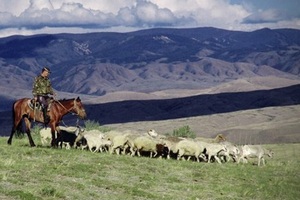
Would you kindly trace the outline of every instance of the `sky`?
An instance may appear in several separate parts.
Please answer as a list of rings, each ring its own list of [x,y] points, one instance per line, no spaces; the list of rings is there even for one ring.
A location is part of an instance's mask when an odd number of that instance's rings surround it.
[[[263,28],[269,28],[273,29],[282,28],[289,28],[300,29],[300,0],[0,0],[0,37],[6,37],[12,35],[29,35],[45,33],[78,33],[101,32],[125,32],[153,28],[182,28],[205,27],[213,27],[230,30],[251,31]]]

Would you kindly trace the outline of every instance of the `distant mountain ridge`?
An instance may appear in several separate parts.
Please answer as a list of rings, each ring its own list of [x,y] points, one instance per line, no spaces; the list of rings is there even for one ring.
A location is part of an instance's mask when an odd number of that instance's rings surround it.
[[[260,76],[271,76],[295,80],[299,80],[300,68],[300,30],[288,29],[263,29],[251,32],[233,31],[211,28],[174,29],[153,29],[124,33],[111,33],[107,32],[82,34],[47,34],[28,36],[13,36],[0,39],[0,84],[4,87],[31,90],[33,77],[38,74],[43,66],[49,66],[53,72],[51,76],[54,88],[60,91],[74,93],[94,95],[104,95],[108,93],[119,91],[132,91],[148,93],[161,90],[174,89],[204,89],[234,80]]]

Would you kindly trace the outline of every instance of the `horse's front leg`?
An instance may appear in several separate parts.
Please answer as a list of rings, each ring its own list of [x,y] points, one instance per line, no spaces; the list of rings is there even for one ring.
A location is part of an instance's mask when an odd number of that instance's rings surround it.
[[[57,147],[58,145],[58,136],[56,139],[56,133],[55,129],[52,129],[51,127],[51,133],[52,137],[51,144],[52,147]]]

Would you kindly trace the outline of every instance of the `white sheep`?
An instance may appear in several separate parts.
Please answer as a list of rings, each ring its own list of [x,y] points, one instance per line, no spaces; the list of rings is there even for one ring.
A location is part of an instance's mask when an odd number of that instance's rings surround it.
[[[157,156],[158,152],[158,147],[161,152],[163,150],[162,146],[164,146],[163,142],[162,141],[158,139],[154,139],[153,137],[147,136],[140,136],[134,139],[130,149],[131,153],[131,156],[134,156],[136,152],[138,156],[141,156],[140,152],[150,152],[150,158],[155,157]],[[154,152],[154,156],[153,154]]]
[[[151,130],[147,131],[147,134],[152,137],[155,138],[159,135],[158,134],[154,129],[149,129]]]
[[[114,137],[117,136],[124,134],[122,133],[124,132],[113,130],[109,130],[111,131],[105,132],[104,138],[109,140],[113,141]]]
[[[167,159],[171,159],[170,158],[175,156],[177,153],[176,146],[179,141],[183,140],[185,139],[173,136],[170,136],[162,138],[164,141],[164,143],[167,149]]]
[[[187,139],[186,139],[179,141],[176,145],[175,150],[178,154],[177,156],[177,160],[179,160],[184,156],[189,156],[188,161],[190,157],[191,156],[195,156],[197,162],[200,162],[199,158],[204,151],[204,147],[201,142],[193,140]]]
[[[223,151],[227,152],[227,149],[225,145],[214,143],[210,143],[202,142],[203,147],[204,145],[205,151],[206,156],[207,154],[208,159],[208,163],[210,163],[211,159],[212,158],[214,158],[220,165],[221,163],[221,161],[219,157],[218,156],[219,153]]]
[[[227,150],[228,151],[223,151],[219,152],[218,156],[223,160],[221,161],[228,162],[229,162],[232,158],[234,162],[237,162],[237,158],[239,154],[240,151],[237,145],[235,145],[227,141],[222,141],[224,142],[219,143],[226,146]]]
[[[50,145],[50,143],[52,139],[51,128],[47,127],[48,128],[43,128],[39,131],[40,135],[41,142],[43,146],[48,145]],[[57,134],[56,131],[55,134]],[[56,135],[55,138],[57,137]]]
[[[110,152],[112,155],[115,151],[118,156],[122,150],[124,153],[124,155],[128,144],[129,139],[128,134],[119,134],[121,135],[116,135],[112,140],[112,144],[110,148]]]
[[[86,139],[87,145],[88,147],[91,152],[99,152],[97,151],[103,152],[103,149],[107,147],[105,146],[109,146],[113,143],[110,140],[106,139],[104,139],[104,134],[102,132],[93,130],[95,131],[90,131],[82,136]]]
[[[245,146],[241,146],[240,150],[241,148],[240,154],[238,159],[238,163],[239,163],[241,159],[242,159],[247,162],[247,159],[250,158],[258,158],[258,166],[260,166],[261,160],[264,166],[265,164],[264,154],[270,157],[273,157],[273,151],[264,148],[260,145],[243,145]]]
[[[110,139],[112,142],[111,149],[110,147],[110,152],[111,154],[115,152],[115,153],[119,155],[120,153],[125,154],[128,152],[133,145],[133,142],[135,138],[142,136],[146,136],[157,137],[158,135],[156,131],[152,129],[147,132],[142,134],[137,132],[137,131],[128,130],[120,131],[114,130],[107,132],[106,131],[105,137],[106,139]]]

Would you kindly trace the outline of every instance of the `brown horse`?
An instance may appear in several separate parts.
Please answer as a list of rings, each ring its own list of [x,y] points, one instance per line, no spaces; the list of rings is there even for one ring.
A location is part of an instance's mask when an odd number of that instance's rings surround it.
[[[7,142],[10,146],[13,136],[15,132],[21,124],[22,119],[24,119],[26,130],[27,135],[29,140],[30,146],[36,146],[31,136],[30,129],[32,120],[42,123],[44,122],[43,116],[41,111],[36,108],[34,110],[30,105],[30,100],[32,100],[28,98],[24,98],[16,101],[13,105],[13,125],[10,136]],[[57,146],[58,144],[59,133],[57,134],[57,138],[55,138],[55,134],[56,128],[61,120],[63,116],[69,113],[73,113],[77,115],[82,119],[86,118],[86,113],[82,103],[79,97],[76,99],[58,100],[54,100],[51,104],[51,108],[49,112],[50,120],[49,125],[51,129],[52,139],[51,146]]]

